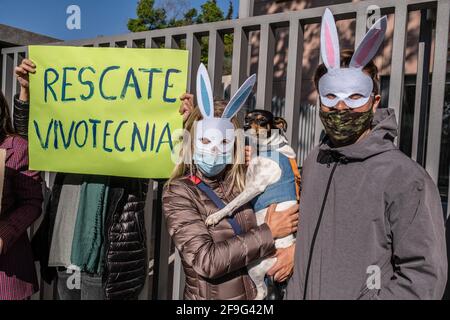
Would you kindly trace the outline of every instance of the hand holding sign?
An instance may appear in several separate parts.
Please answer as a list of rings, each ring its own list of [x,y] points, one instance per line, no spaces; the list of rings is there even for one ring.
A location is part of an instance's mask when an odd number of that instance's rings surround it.
[[[36,71],[36,67],[34,63],[30,60],[28,59],[23,59],[21,63],[18,67],[15,68],[15,73],[18,81],[21,87],[19,98],[20,100],[24,101],[28,101],[29,99],[29,73],[34,74]]]
[[[179,112],[182,116],[183,118],[183,122],[185,122],[193,110],[194,108],[194,95],[189,93],[184,93],[180,98],[180,99],[182,102],[182,104],[179,110]]]
[[[185,92],[187,77],[187,51],[182,50],[56,47],[31,46],[29,50],[30,56],[37,66],[36,74],[31,76],[31,103],[29,128],[30,138],[30,168],[37,170],[150,178],[167,178],[173,167],[171,159],[173,130],[182,128],[182,120],[178,113],[179,104],[176,98]]]

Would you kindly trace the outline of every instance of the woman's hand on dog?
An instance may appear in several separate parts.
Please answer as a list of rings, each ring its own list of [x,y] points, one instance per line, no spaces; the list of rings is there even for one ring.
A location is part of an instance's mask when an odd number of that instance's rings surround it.
[[[273,276],[276,282],[282,282],[288,279],[291,275],[293,271],[294,266],[295,244],[294,244],[286,248],[279,248],[273,257],[277,258],[277,261],[267,273],[268,276]]]
[[[296,204],[289,208],[285,210],[280,211],[276,211],[276,204],[272,204],[268,208],[265,220],[265,222],[269,227],[272,233],[273,239],[281,238],[285,237],[296,232],[297,230],[298,220],[299,206],[300,205]]]
[[[185,122],[193,110],[194,108],[194,95],[189,93],[184,93],[180,98],[180,99],[182,102],[181,106],[180,107],[179,112],[182,116],[183,118],[183,122]]]

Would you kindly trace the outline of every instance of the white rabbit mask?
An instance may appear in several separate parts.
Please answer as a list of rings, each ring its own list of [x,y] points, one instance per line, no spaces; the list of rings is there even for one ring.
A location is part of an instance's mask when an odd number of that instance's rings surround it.
[[[322,18],[321,33],[321,56],[328,72],[319,79],[318,88],[322,104],[333,109],[341,100],[351,109],[360,107],[367,103],[373,91],[373,82],[370,76],[362,70],[374,57],[383,41],[386,30],[387,20],[385,16],[376,21],[366,34],[354,53],[348,68],[340,68],[340,52],[338,36],[334,18],[330,10],[327,8]],[[360,98],[351,97],[356,95]]]
[[[197,75],[196,86],[198,105],[204,119],[196,122],[195,127],[195,143],[194,145],[196,154],[215,155],[230,155],[233,150],[235,139],[235,128],[231,120],[238,112],[245,103],[251,92],[256,80],[256,75],[250,76],[238,90],[229,102],[220,118],[214,117],[214,103],[210,79],[207,70],[203,64],[200,64]]]

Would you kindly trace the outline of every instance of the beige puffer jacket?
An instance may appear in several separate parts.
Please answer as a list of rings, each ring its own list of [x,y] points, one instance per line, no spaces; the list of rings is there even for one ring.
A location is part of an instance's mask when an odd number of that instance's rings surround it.
[[[168,230],[181,256],[182,262],[186,276],[184,298],[196,300],[211,299],[253,299],[256,295],[256,289],[251,279],[248,275],[246,266],[258,259],[274,252],[274,242],[268,225],[257,226],[254,212],[249,205],[244,206],[235,216],[243,231],[242,235],[236,236],[229,222],[225,218],[214,226],[209,227],[205,225],[206,217],[218,210],[212,201],[186,176],[175,180],[169,185],[165,187],[163,194],[163,208],[166,219]],[[226,203],[236,196],[238,192],[231,192],[231,196],[225,197],[227,188],[231,185],[230,177],[221,177],[215,180],[208,179],[199,173],[198,176],[213,189],[216,194]]]

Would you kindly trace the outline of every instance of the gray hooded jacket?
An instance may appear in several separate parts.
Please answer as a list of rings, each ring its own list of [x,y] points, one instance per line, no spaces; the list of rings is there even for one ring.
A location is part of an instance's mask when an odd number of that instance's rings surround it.
[[[398,131],[393,109],[379,109],[375,114],[372,131],[366,138],[352,145],[339,148],[330,148],[326,142],[315,148],[305,161],[302,178],[302,191],[300,203],[300,216],[296,247],[294,272],[287,289],[286,299],[441,299],[447,281],[447,260],[443,211],[437,187],[424,169],[397,149],[393,142]]]

